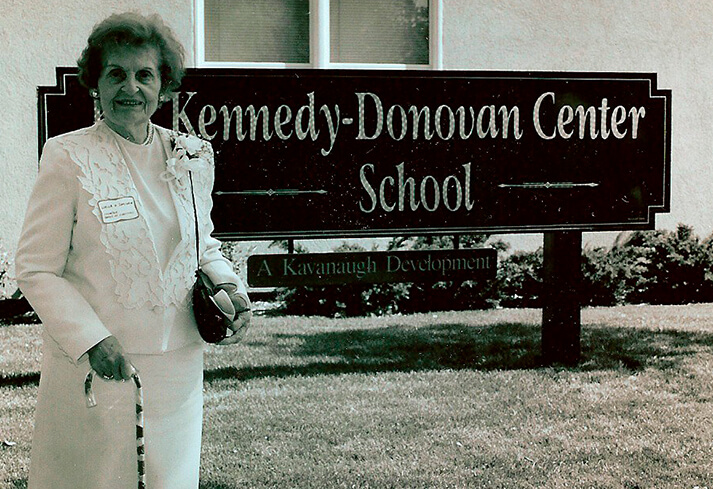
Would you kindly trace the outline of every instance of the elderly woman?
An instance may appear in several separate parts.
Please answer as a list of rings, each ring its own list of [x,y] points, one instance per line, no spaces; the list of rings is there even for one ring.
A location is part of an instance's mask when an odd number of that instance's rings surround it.
[[[196,239],[200,240],[199,260],[202,270],[241,307],[247,300],[246,291],[230,262],[221,255],[218,241],[210,236],[213,228],[210,218],[214,157],[209,143],[153,125],[149,120],[163,99],[179,85],[183,71],[183,48],[160,18],[132,14],[113,15],[96,25],[78,62],[80,79],[102,112],[95,125],[50,139],[43,149],[37,181],[31,196],[16,260],[19,286],[44,323],[42,371],[37,404],[29,485],[30,489],[135,488],[137,473],[133,382],[127,382],[137,370],[143,385],[147,487],[173,489],[198,488],[202,414],[203,344],[192,313],[190,295],[196,271]],[[103,379],[93,382],[97,407],[86,408],[83,381],[92,368]],[[251,320],[249,311],[237,316],[230,329],[241,333]],[[192,168],[182,164],[185,152],[191,153]],[[194,210],[201,226],[197,237],[194,228]],[[237,333],[222,342],[233,343],[240,337]]]

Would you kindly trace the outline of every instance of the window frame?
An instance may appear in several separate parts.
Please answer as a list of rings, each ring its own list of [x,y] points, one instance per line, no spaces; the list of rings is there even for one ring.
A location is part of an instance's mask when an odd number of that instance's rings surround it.
[[[421,70],[425,69],[438,70],[443,70],[443,0],[429,0],[429,64],[422,64],[350,63],[334,63],[330,61],[330,0],[309,0],[310,19],[314,19],[310,24],[310,63],[244,62],[228,62],[206,61],[205,56],[205,5],[204,0],[194,0],[194,26],[195,30],[194,59],[194,66],[201,68],[242,68],[303,69],[307,68],[322,69],[362,69],[385,70]]]

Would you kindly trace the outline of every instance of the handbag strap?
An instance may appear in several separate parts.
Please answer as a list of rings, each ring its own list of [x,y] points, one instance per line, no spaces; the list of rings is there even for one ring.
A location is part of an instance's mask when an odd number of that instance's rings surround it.
[[[195,226],[195,236],[197,269],[200,269],[200,261],[199,238],[199,225],[197,215],[197,210],[195,196],[193,181],[192,176],[192,172],[190,171],[188,172],[191,190],[192,203],[194,216]]]

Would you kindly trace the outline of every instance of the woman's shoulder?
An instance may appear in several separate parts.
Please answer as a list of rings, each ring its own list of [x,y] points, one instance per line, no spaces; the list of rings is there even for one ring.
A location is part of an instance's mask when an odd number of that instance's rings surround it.
[[[52,166],[65,167],[86,166],[90,161],[101,157],[108,153],[102,149],[111,142],[111,135],[102,129],[103,123],[100,121],[90,126],[64,133],[47,139],[43,146],[41,155],[40,166]]]
[[[63,146],[69,143],[73,143],[75,144],[79,143],[83,140],[90,140],[106,134],[102,133],[102,122],[95,122],[93,125],[81,128],[48,138],[44,146]]]

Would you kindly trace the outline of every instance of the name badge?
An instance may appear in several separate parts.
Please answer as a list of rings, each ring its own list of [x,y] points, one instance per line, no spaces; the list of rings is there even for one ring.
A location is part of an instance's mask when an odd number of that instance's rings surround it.
[[[106,224],[135,219],[139,216],[135,201],[133,197],[129,196],[116,199],[111,199],[98,202],[99,209],[101,213],[102,222]]]

